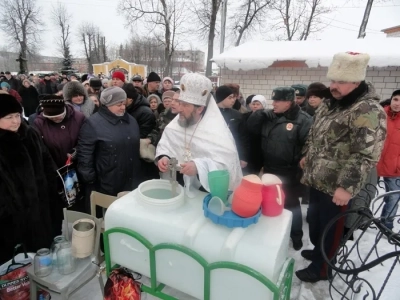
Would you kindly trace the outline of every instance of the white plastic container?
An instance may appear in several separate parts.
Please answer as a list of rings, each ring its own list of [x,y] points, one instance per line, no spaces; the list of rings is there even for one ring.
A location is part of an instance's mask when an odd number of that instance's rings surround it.
[[[185,246],[195,251],[209,263],[221,261],[229,261],[239,263],[254,269],[276,283],[288,254],[289,238],[292,216],[290,212],[286,210],[278,217],[269,217],[261,216],[258,223],[247,228],[238,228],[232,229],[214,224],[203,215],[202,204],[206,193],[198,192],[195,198],[187,199],[179,206],[175,202],[169,205],[175,209],[169,209],[167,204],[164,209],[158,209],[162,206],[151,207],[151,199],[144,202],[138,189],[115,201],[106,212],[105,221],[106,230],[117,227],[127,228],[135,231],[143,236],[154,245],[162,243],[173,243]],[[157,281],[202,300],[204,289],[204,276],[203,267],[190,257],[180,252],[173,250],[160,250],[156,252]],[[218,269],[211,272],[211,300],[239,300],[248,299],[251,294],[251,300],[265,300],[272,299],[272,293],[262,284],[248,275],[229,269]],[[111,264],[119,264],[149,277],[150,273],[149,252],[141,243],[126,235],[116,233],[110,235]],[[165,180],[153,180],[151,184],[155,189],[165,188]]]

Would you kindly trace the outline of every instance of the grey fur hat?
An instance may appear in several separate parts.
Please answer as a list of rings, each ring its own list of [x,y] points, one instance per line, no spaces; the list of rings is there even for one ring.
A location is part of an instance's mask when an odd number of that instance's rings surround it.
[[[95,106],[94,102],[89,99],[88,94],[86,90],[80,82],[76,81],[73,81],[66,83],[63,88],[63,94],[64,100],[68,103],[72,104],[71,100],[74,96],[79,95],[83,95],[84,97],[84,101],[82,105],[80,105],[80,111],[88,118],[93,114],[95,107]]]
[[[72,81],[67,83],[66,83],[63,88],[63,96],[65,101],[71,101],[72,97],[78,95],[83,95],[86,101],[87,98],[88,100],[88,95],[86,90],[82,84],[80,82],[76,81]]]

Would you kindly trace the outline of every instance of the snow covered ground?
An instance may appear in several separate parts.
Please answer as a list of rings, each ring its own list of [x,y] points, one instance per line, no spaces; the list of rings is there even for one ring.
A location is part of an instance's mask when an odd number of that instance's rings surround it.
[[[329,291],[329,281],[323,281],[313,284],[300,282],[294,274],[291,295],[291,300],[326,300],[331,299]],[[388,273],[394,259],[390,259],[368,271],[361,273],[360,277],[362,277],[369,281],[375,288],[377,293]],[[400,289],[397,283],[400,276],[400,267],[398,263],[394,268],[391,276],[380,298],[382,300],[387,300],[400,299]],[[94,278],[92,281],[70,298],[70,300],[90,300],[102,298],[98,279]],[[375,242],[377,229],[368,229],[361,240],[360,256],[365,257],[371,249],[371,247]],[[300,256],[300,251],[295,251],[290,245],[289,253],[295,260],[295,270],[303,269],[310,263]],[[303,240],[304,245],[302,250],[313,248],[308,236],[308,225],[305,220],[305,216],[307,209],[307,205],[302,205],[303,219],[304,219],[303,226],[304,235]],[[396,250],[384,237],[378,243],[378,250],[380,255]],[[183,300],[192,300],[193,298],[172,289],[165,288],[169,294]],[[337,294],[333,296],[333,300],[340,299],[355,299],[353,300],[363,299],[364,293],[360,293],[351,298],[350,297],[351,293],[346,295],[350,298],[341,298]],[[338,276],[335,286],[339,287],[342,293],[345,287]],[[148,295],[143,295],[141,299],[146,300],[158,299]],[[355,240],[361,234],[361,230],[355,231]],[[396,232],[400,232],[400,225],[395,223],[395,228]],[[56,295],[52,295],[52,299],[56,300],[61,299]],[[356,252],[354,252],[353,260],[358,261]],[[369,261],[377,257],[373,252]],[[353,242],[350,241],[346,244],[351,247]],[[365,291],[366,285],[364,284],[361,288]],[[374,299],[370,296],[365,299]]]

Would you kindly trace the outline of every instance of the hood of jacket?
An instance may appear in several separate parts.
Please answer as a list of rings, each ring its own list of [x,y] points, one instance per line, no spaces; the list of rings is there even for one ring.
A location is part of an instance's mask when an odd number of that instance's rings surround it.
[[[142,95],[138,94],[138,96],[136,100],[128,107],[127,106],[127,111],[130,112],[134,111],[139,108],[139,107],[144,106],[150,107],[149,100],[148,102],[147,98]]]

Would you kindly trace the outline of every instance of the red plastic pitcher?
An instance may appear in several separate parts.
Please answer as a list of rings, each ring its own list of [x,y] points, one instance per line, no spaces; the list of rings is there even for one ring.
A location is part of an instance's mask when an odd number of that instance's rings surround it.
[[[246,218],[254,216],[259,210],[261,205],[262,199],[262,195],[261,191],[263,186],[262,187],[262,182],[258,176],[254,175],[250,175],[243,177],[241,183],[234,192],[232,203],[232,211],[241,217]]]
[[[282,182],[276,175],[270,174],[264,174],[262,177],[263,186],[262,189],[262,202],[261,206],[263,215],[273,217],[278,216],[282,213],[284,206],[285,195],[282,189]]]

